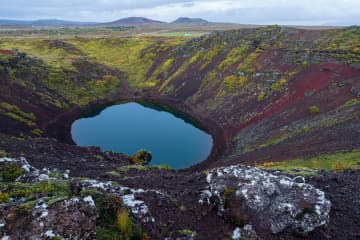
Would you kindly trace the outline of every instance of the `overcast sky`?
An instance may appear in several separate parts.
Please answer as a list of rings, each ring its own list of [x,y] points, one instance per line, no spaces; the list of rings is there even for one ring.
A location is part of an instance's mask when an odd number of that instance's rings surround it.
[[[21,19],[25,20],[36,19],[60,19],[80,21],[89,21],[104,22],[111,21],[126,17],[135,16],[140,16],[165,21],[171,21],[181,16],[192,17],[199,17],[212,21],[263,24],[326,25],[360,25],[360,0],[170,0],[75,0],[0,0],[0,19]]]

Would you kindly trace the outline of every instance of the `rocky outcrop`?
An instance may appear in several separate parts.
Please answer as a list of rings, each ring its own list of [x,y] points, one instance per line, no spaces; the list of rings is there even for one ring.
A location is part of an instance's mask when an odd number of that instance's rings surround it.
[[[41,199],[37,201],[31,212],[27,212],[15,205],[0,205],[1,212],[0,219],[1,224],[0,233],[3,238],[1,239],[51,239],[55,236],[68,239],[94,239],[96,234],[96,228],[97,212],[95,206],[90,197],[80,198],[74,198],[66,199],[50,206]]]
[[[303,178],[291,178],[284,176],[277,176],[261,170],[254,168],[238,165],[236,166],[224,167],[211,170],[207,176],[208,187],[202,192],[200,203],[205,203],[216,206],[220,215],[228,219],[241,225],[249,223],[255,226],[259,229],[263,229],[269,230],[273,233],[278,233],[289,229],[296,232],[305,233],[313,231],[315,228],[329,223],[330,201],[326,199],[323,192],[304,182]]]
[[[77,178],[69,178],[69,171],[62,172],[52,170],[45,168],[40,170],[30,165],[25,158],[0,158],[0,166],[16,166],[14,172],[19,173],[19,176],[10,180],[19,184],[17,188],[13,186],[14,183],[0,177],[1,188],[0,203],[0,236],[6,239],[18,239],[22,238],[31,239],[50,239],[53,237],[58,237],[68,239],[94,239],[96,235],[96,228],[98,223],[99,215],[103,209],[98,209],[91,194],[99,195],[104,199],[117,199],[120,201],[113,201],[109,202],[107,208],[111,205],[117,204],[112,207],[115,212],[111,213],[116,216],[119,209],[124,208],[128,211],[135,224],[141,224],[141,227],[151,232],[156,232],[155,219],[151,214],[150,209],[146,202],[147,198],[153,200],[167,198],[164,194],[159,191],[154,190],[134,189],[119,185],[109,181],[105,182],[89,179],[81,180]],[[35,193],[33,194],[27,189],[34,189]],[[59,188],[55,186],[59,184]]]

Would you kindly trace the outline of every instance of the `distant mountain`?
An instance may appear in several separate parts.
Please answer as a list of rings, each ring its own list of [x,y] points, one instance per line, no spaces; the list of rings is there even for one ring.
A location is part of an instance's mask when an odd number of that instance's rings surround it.
[[[96,23],[90,22],[81,22],[69,21],[54,19],[50,19],[32,20],[28,21],[24,20],[14,20],[0,19],[0,25],[20,26],[26,26],[45,27],[60,27],[64,26],[65,27],[74,26],[78,26],[95,24]]]
[[[200,18],[191,18],[185,17],[181,17],[172,22],[174,24],[201,24],[203,25],[208,24],[212,24],[208,21]]]
[[[129,18],[125,18],[117,20],[112,22],[99,24],[99,25],[106,26],[137,26],[155,24],[160,24],[165,23],[160,21],[159,21],[141,17],[127,17]]]

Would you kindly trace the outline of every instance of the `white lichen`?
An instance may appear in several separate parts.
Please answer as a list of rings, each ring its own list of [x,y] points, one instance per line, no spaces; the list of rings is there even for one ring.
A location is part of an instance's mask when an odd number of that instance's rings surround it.
[[[49,238],[53,238],[57,236],[56,235],[52,230],[47,230],[49,231],[46,231],[44,235]]]
[[[306,183],[303,178],[291,178],[284,176],[274,175],[268,172],[255,168],[238,165],[223,167],[210,170],[206,177],[208,187],[201,192],[201,197],[197,202],[202,203],[215,204],[220,215],[225,213],[224,204],[224,194],[228,188],[235,188],[235,196],[241,199],[246,206],[247,211],[252,211],[255,215],[262,211],[274,217],[269,220],[273,232],[277,233],[290,226],[296,229],[300,229],[304,232],[310,231],[317,227],[327,223],[329,219],[330,203],[325,197],[323,192]],[[314,214],[302,214],[305,208],[299,202],[304,201],[313,207]],[[304,217],[298,219],[299,214]]]
[[[241,229],[238,227],[234,229],[232,235],[232,240],[240,240],[241,236]]]
[[[92,197],[92,196],[89,195],[89,196],[83,198],[83,200],[91,206],[95,207],[95,203]]]

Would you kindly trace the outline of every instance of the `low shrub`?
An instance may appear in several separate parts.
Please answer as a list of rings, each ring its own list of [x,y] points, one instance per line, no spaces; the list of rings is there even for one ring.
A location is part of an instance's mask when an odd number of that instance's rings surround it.
[[[145,150],[139,150],[138,152],[134,154],[131,158],[133,162],[133,163],[138,164],[146,164],[150,162],[152,158],[152,157],[151,153]]]

